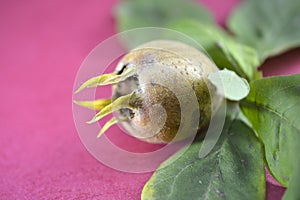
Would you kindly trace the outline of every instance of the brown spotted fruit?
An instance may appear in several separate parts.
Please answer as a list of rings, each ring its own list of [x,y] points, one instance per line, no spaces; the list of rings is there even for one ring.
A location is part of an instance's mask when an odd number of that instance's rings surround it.
[[[215,88],[208,79],[208,75],[218,70],[212,61],[202,52],[190,46],[180,42],[164,40],[157,40],[142,45],[129,52],[121,59],[116,68],[115,72],[108,74],[104,74],[90,79],[81,85],[77,92],[87,87],[93,87],[111,84],[113,87],[113,96],[109,99],[101,99],[93,101],[74,101],[78,104],[96,110],[100,110],[89,123],[94,123],[110,113],[115,113],[114,117],[106,123],[99,134],[100,137],[110,126],[117,123],[121,123],[126,130],[133,136],[145,141],[153,143],[167,143],[175,140],[177,141],[192,136],[189,132],[193,132],[193,130],[181,132],[179,130],[183,123],[190,127],[194,126],[198,130],[204,129],[208,124],[211,118],[213,111],[217,106],[216,102],[220,102],[221,98],[217,93]],[[196,100],[196,104],[192,104],[193,94]],[[198,110],[199,116],[191,113]],[[186,119],[188,114],[190,117]]]

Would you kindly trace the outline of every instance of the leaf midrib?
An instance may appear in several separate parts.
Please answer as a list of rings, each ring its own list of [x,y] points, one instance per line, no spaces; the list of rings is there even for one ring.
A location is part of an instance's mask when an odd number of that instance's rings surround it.
[[[175,183],[176,180],[182,172],[183,172],[189,167],[190,167],[195,164],[198,160],[195,160],[180,170],[177,175],[173,178],[174,180],[170,189],[170,192],[167,196],[167,200],[168,199],[171,197]],[[217,160],[216,166],[220,166],[220,162],[221,158],[219,155],[223,146],[228,138],[224,138],[221,144],[218,149],[217,149],[214,154],[216,155],[210,155],[212,156],[216,156]],[[212,183],[213,177],[213,176],[217,174],[217,170],[221,171],[222,170],[218,167],[217,167],[215,172],[211,174],[209,184],[207,188],[208,189],[206,193],[204,194],[205,198],[205,200],[208,200],[208,194],[211,190]],[[236,113],[235,115],[228,126],[225,133],[223,133],[228,135],[231,129],[233,123],[235,122],[238,115]],[[226,197],[224,194],[223,198],[226,199]],[[224,182],[222,177],[221,177],[219,178],[222,178],[223,184]],[[222,176],[222,172],[221,175],[219,176]]]
[[[219,156],[221,152],[221,150],[223,146],[228,138],[224,138],[221,145],[220,146],[217,150],[216,152],[217,160],[218,161],[216,165],[219,166],[220,166],[220,163],[221,157]],[[236,113],[235,115],[228,126],[226,130],[226,133],[223,133],[229,135],[229,133],[231,129],[233,123],[235,122],[238,115]],[[208,200],[208,195],[211,189],[212,183],[213,178],[210,178],[210,182],[209,183],[207,192],[205,194],[205,200]],[[214,177],[212,176],[215,175],[215,173],[217,173],[218,172],[212,173],[210,177]],[[222,177],[222,182],[224,183],[222,176],[222,172],[220,176],[221,179]],[[222,170],[219,167],[217,168],[216,169],[217,172],[217,169],[219,169],[220,172]],[[224,195],[224,199],[226,199],[225,193]]]

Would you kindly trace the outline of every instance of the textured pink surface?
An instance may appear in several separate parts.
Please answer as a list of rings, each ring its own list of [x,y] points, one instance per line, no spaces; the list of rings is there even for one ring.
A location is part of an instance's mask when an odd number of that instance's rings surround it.
[[[115,33],[111,12],[115,1],[94,0],[88,1],[73,1],[69,0],[39,1],[35,0],[23,1],[11,0],[13,1],[2,1],[0,8],[0,52],[0,88],[1,92],[0,117],[0,199],[69,199],[73,198],[84,199],[90,198],[101,199],[139,199],[142,187],[151,174],[126,174],[111,169],[96,161],[85,149],[79,139],[73,123],[72,114],[72,87],[76,72],[84,58],[100,41]],[[299,50],[295,50],[279,58],[268,61],[265,66],[266,75],[296,73],[300,72]],[[224,19],[237,0],[233,0],[222,3],[218,0],[204,0],[205,4],[216,14],[218,22],[223,24]],[[283,189],[268,183],[268,199],[280,199]]]

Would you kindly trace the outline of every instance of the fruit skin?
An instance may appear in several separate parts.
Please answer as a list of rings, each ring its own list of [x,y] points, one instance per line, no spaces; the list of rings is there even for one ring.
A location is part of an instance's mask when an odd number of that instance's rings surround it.
[[[214,64],[205,54],[194,48],[180,42],[164,40],[157,40],[141,45],[124,56],[117,66],[116,71],[119,75],[128,66],[136,68],[137,74],[113,86],[113,99],[123,96],[135,91],[139,97],[131,101],[132,105],[137,108],[133,110],[125,108],[119,111],[118,115],[126,118],[122,125],[134,136],[148,142],[155,143],[167,143],[173,140],[177,132],[181,122],[181,110],[179,101],[175,94],[166,87],[156,83],[157,77],[159,77],[160,82],[168,81],[172,80],[176,86],[176,90],[185,90],[185,86],[175,77],[170,76],[166,70],[162,66],[157,73],[158,76],[147,77],[149,84],[141,85],[140,82],[145,82],[145,76],[140,76],[143,70],[152,66],[157,65],[170,67],[175,70],[189,82],[191,87],[194,91],[199,105],[200,116],[198,129],[202,129],[206,127],[211,117],[212,111],[216,107],[211,104],[220,98],[216,93],[216,89],[208,80],[208,75],[218,70]],[[160,131],[153,135],[152,130],[156,127],[147,126],[150,120],[150,109],[157,104],[162,105],[165,110],[166,119],[164,124]],[[161,116],[160,112],[151,117],[159,119]],[[187,132],[184,136],[179,136],[180,140],[190,136]]]

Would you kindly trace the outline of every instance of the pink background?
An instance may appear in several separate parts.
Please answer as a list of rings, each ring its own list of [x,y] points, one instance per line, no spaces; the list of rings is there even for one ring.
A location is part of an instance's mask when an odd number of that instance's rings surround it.
[[[72,93],[74,80],[80,65],[91,50],[100,42],[115,33],[114,22],[111,13],[116,1],[93,0],[87,1],[59,0],[47,1],[30,0],[26,1],[9,0],[1,2],[0,11],[0,89],[1,93],[0,110],[0,199],[63,199],[77,198],[82,199],[90,198],[101,199],[139,199],[142,187],[152,174],[129,174],[116,171],[104,166],[90,155],[79,140],[72,118]],[[300,73],[299,49],[287,53],[282,56],[267,61],[264,68],[265,76],[272,75]],[[231,0],[221,4],[219,0],[204,0],[205,5],[213,11],[219,23],[223,24],[226,17],[238,0]],[[285,190],[268,182],[268,199],[279,199]]]

